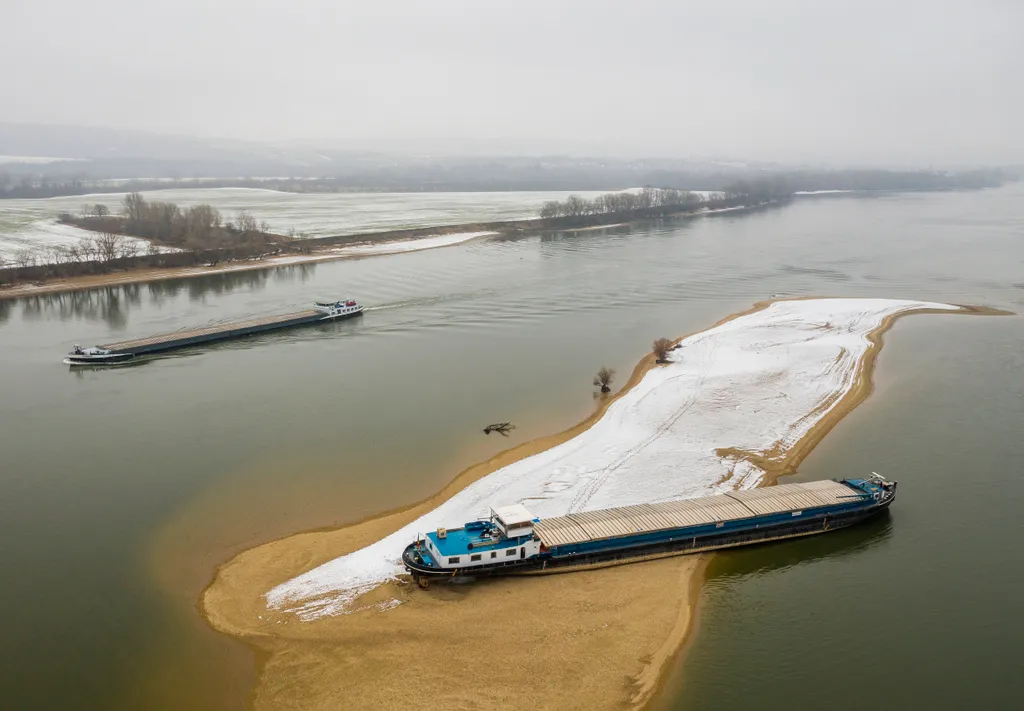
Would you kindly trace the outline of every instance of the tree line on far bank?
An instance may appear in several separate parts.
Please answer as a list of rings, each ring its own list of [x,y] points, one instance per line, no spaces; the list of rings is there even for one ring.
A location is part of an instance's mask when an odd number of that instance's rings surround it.
[[[251,213],[243,210],[234,219],[224,220],[217,208],[204,204],[184,208],[172,203],[146,200],[139,193],[132,193],[123,198],[121,215],[111,215],[108,207],[102,204],[84,205],[80,214],[60,213],[57,221],[89,231],[75,243],[19,250],[6,259],[0,254],[0,284],[18,281],[103,273],[116,269],[159,267],[212,266],[222,261],[257,259],[279,252],[284,243],[291,242],[294,235],[284,236],[272,233],[268,224],[257,220]],[[295,243],[290,251],[309,251],[308,247]]]
[[[707,195],[670,188],[659,188],[645,187],[638,191],[608,193],[589,200],[578,195],[570,195],[565,201],[549,201],[544,203],[540,211],[541,219],[557,219],[570,222],[594,216],[614,216],[623,218],[642,217],[657,217],[705,209],[718,209],[742,206],[753,206],[785,200],[792,196],[793,192],[788,180],[780,176],[773,176],[762,179],[739,181],[730,185],[723,191]]]
[[[672,189],[658,189],[646,187],[638,191],[609,193],[590,200],[577,195],[570,195],[565,201],[548,201],[542,205],[539,215],[542,219],[573,218],[595,215],[623,214],[657,210],[666,213],[698,208],[704,203],[702,194]]]
[[[299,193],[558,190],[610,190],[622,185],[657,185],[725,192],[734,181],[742,178],[757,179],[769,174],[785,177],[798,191],[845,190],[944,190],[992,187],[1024,178],[1024,168],[1017,166],[963,170],[820,169],[736,168],[712,170],[687,166],[686,161],[653,161],[649,165],[632,161],[603,161],[599,168],[587,162],[512,159],[502,162],[447,161],[411,162],[373,166],[357,166],[336,176],[277,178],[132,179],[127,182],[106,180],[102,175],[159,174],[171,167],[164,163],[99,159],[81,163],[58,163],[48,166],[0,170],[0,198],[32,198],[182,188],[252,187]],[[211,176],[219,174],[211,167],[195,174]],[[86,166],[99,172],[92,176],[82,172]]]
[[[272,233],[267,221],[258,221],[250,212],[243,210],[232,220],[225,220],[217,209],[206,203],[183,208],[174,203],[158,201],[148,201],[136,191],[124,197],[120,216],[112,216],[104,205],[84,206],[80,215],[61,213],[58,218],[61,222],[97,232],[111,232],[143,239],[161,246],[185,250],[202,250],[226,248],[253,248],[257,251],[286,238]]]

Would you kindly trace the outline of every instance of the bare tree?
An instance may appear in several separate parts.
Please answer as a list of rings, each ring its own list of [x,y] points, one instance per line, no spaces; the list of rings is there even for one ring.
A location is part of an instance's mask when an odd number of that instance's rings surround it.
[[[51,264],[58,265],[66,263],[70,261],[68,254],[68,249],[62,245],[55,245],[48,248],[46,256],[46,263]]]
[[[84,236],[79,240],[78,247],[78,251],[83,261],[95,261],[97,258],[97,253],[94,240],[88,236]]]
[[[590,210],[590,204],[586,199],[578,195],[570,195],[564,203],[564,208],[567,215],[573,217],[581,216],[587,214]]]
[[[250,211],[243,210],[239,212],[236,221],[236,225],[239,232],[243,234],[251,234],[259,232],[260,225],[254,215]]]
[[[92,211],[93,215],[98,218],[103,218],[109,215],[109,209],[106,205],[97,203],[93,206]]]
[[[123,259],[134,258],[139,252],[140,243],[134,239],[124,239],[119,248],[118,256]]]
[[[33,250],[27,249],[22,249],[14,252],[14,263],[20,268],[27,268],[35,266],[37,262],[37,255]]]
[[[5,258],[1,253],[0,256],[0,269],[2,269],[6,268],[7,262]]]
[[[610,386],[615,374],[615,370],[607,367],[601,367],[593,381],[594,386],[600,387],[602,393],[610,392]]]
[[[130,226],[139,224],[145,219],[147,211],[147,204],[142,195],[137,192],[133,192],[125,197],[122,201],[122,207],[123,215],[126,221]]]
[[[548,201],[543,203],[539,216],[543,219],[548,219],[558,217],[562,210],[562,204],[557,201]]]
[[[125,240],[124,236],[109,232],[102,232],[93,239],[96,254],[100,261],[107,262],[111,261],[117,258],[120,253]]]
[[[659,338],[653,342],[653,351],[656,357],[658,363],[662,363],[667,362],[669,353],[674,346],[673,341],[667,338]]]

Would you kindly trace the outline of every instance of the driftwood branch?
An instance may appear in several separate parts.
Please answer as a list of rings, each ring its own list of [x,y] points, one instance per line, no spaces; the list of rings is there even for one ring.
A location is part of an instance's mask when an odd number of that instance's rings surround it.
[[[508,422],[503,422],[489,425],[483,429],[484,434],[489,434],[493,431],[497,432],[507,437],[509,431],[515,429],[515,425]]]

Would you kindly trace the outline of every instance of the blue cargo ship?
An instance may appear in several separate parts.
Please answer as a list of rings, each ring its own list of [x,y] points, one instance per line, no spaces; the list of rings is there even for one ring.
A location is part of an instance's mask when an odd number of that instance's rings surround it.
[[[856,524],[888,508],[896,496],[897,484],[876,474],[866,479],[828,480],[780,485],[717,495],[577,513],[548,518],[536,518],[521,504],[491,509],[490,516],[455,529],[440,528],[417,539],[403,551],[403,564],[422,586],[432,578],[558,572],[705,551],[823,533]]]
[[[195,345],[310,324],[343,319],[359,316],[365,309],[354,300],[347,299],[340,301],[319,301],[314,303],[312,309],[294,313],[253,318],[242,321],[184,330],[138,339],[85,348],[76,345],[63,361],[66,365],[112,365],[130,361],[140,356],[154,354]]]

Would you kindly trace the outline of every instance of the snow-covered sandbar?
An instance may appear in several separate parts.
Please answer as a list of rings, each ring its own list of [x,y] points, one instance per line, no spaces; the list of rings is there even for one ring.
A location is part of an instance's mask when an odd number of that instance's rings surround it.
[[[956,312],[962,307],[936,303],[877,299],[812,299],[775,302],[682,340],[668,364],[650,369],[635,386],[612,403],[594,425],[556,447],[510,464],[470,484],[442,504],[379,541],[328,562],[271,589],[265,596],[269,608],[293,611],[305,620],[348,612],[355,598],[400,575],[401,550],[420,533],[442,526],[451,527],[487,514],[489,506],[522,502],[540,517],[611,507],[707,495],[733,488],[751,488],[773,475],[771,463],[781,461],[839,410],[842,401],[863,381],[864,365],[875,350],[873,338],[896,316],[915,311]]]

